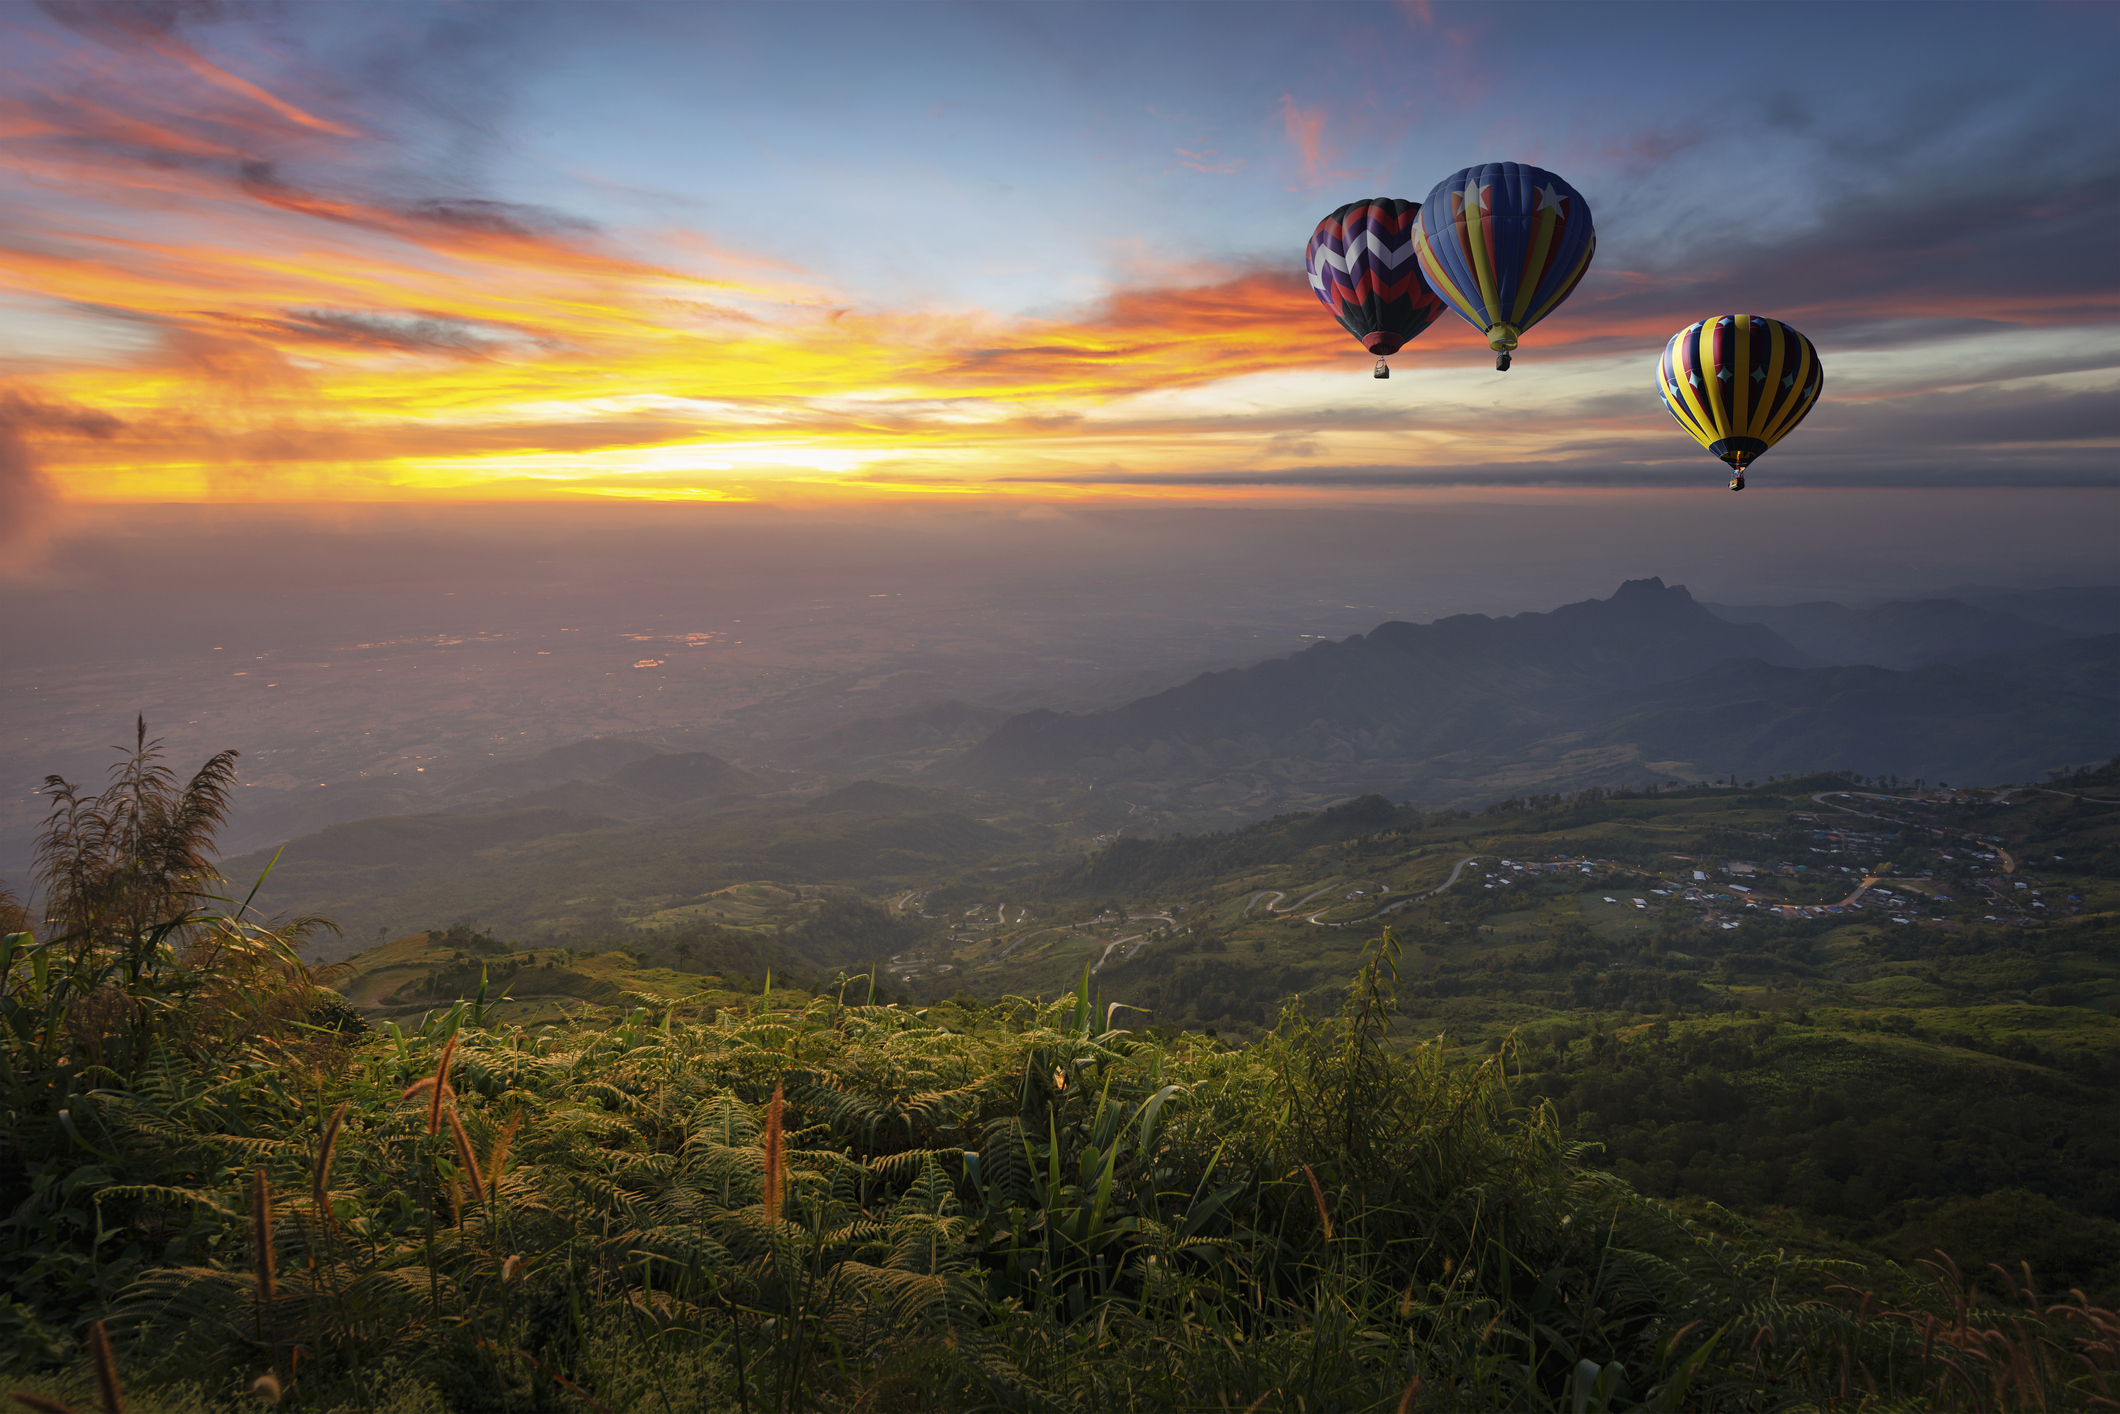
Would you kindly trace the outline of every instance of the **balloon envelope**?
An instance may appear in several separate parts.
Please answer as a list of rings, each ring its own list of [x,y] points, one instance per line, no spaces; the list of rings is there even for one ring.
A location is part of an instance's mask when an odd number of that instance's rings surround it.
[[[1725,315],[1693,324],[1671,337],[1657,365],[1657,386],[1664,404],[1676,421],[1705,448],[1739,473],[1801,422],[1815,404],[1824,382],[1816,349],[1805,336],[1781,321],[1754,315]]]
[[[1584,277],[1595,251],[1594,227],[1588,203],[1558,175],[1529,165],[1503,161],[1462,169],[1435,186],[1422,206],[1415,241],[1416,258],[1432,290],[1484,335],[1497,355],[1513,351],[1521,334],[1552,312]]]
[[[1430,325],[1444,308],[1424,280],[1413,252],[1413,232],[1421,207],[1415,202],[1392,198],[1370,198],[1342,206],[1321,221],[1306,246],[1306,271],[1315,294],[1336,319],[1371,352],[1381,357],[1393,354]]]

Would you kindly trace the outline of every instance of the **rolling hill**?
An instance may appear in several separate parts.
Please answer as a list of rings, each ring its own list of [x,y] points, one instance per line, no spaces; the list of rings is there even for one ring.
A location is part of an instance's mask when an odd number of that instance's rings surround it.
[[[489,932],[514,938],[615,935],[643,919],[684,922],[716,891],[748,881],[847,885],[882,891],[1014,856],[1026,847],[1020,837],[900,788],[879,787],[877,793],[843,792],[839,801],[748,803],[700,818],[627,822],[551,809],[388,817],[333,827],[287,844],[258,898],[261,909],[329,916],[344,930],[342,940],[322,946],[320,956],[341,955],[416,926],[472,922]],[[263,872],[273,855],[263,852],[228,861],[228,877],[248,882]]]

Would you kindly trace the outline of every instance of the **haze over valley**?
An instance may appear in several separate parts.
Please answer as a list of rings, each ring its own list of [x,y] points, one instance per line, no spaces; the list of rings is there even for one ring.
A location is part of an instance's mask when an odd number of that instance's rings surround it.
[[[224,844],[250,870],[293,841],[265,901],[340,918],[353,938],[438,917],[557,932],[645,917],[692,893],[691,876],[879,888],[923,882],[922,872],[1065,859],[1110,837],[1224,829],[1373,792],[1425,809],[1478,806],[1502,796],[1843,767],[1973,783],[2026,778],[2114,754],[2120,591],[2099,583],[2106,546],[2053,514],[1967,529],[1962,505],[1879,548],[1858,492],[1798,507],[1762,502],[1733,542],[1722,500],[1603,497],[1564,507],[1448,502],[1361,510],[1043,507],[842,517],[751,509],[349,512],[331,524],[280,509],[103,513],[47,547],[41,572],[0,589],[18,626],[4,877],[24,877],[49,771],[93,783],[137,711],[178,761],[236,746],[242,783]],[[826,863],[803,853],[816,800],[863,779],[923,793],[860,803],[875,837]],[[896,818],[962,821],[910,855]],[[623,856],[628,883],[586,879]],[[362,871],[387,857],[390,883]]]

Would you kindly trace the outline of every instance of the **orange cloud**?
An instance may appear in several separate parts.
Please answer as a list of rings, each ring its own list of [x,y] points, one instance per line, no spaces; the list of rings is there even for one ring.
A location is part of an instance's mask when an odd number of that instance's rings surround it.
[[[1323,108],[1305,108],[1297,104],[1292,96],[1284,94],[1281,103],[1284,132],[1295,153],[1300,178],[1305,187],[1315,187],[1364,175],[1337,167],[1338,145],[1328,143],[1326,135],[1326,116]]]
[[[93,101],[40,89],[0,110],[13,164],[39,202],[12,204],[0,226],[0,290],[26,309],[123,330],[111,353],[26,357],[0,368],[9,405],[79,411],[11,422],[6,455],[20,485],[83,498],[275,497],[956,495],[998,485],[1064,485],[1236,468],[1537,461],[1559,455],[1558,423],[1580,444],[1624,446],[1669,433],[1635,397],[1497,420],[1375,390],[1361,372],[1368,359],[1317,305],[1294,253],[1270,268],[1183,268],[1152,273],[1065,317],[1002,318],[978,309],[875,308],[803,268],[684,230],[621,237],[543,210],[478,199],[396,196],[360,159],[366,127],[274,95],[162,35],[120,53]],[[1884,255],[1848,248],[1793,257],[1773,312],[1801,325],[1812,311],[1842,322],[1868,308],[2037,323],[2111,317],[2120,294],[1898,288],[1863,305],[1848,300]],[[1670,278],[1600,267],[1563,310],[1526,338],[1526,362],[1652,350],[1727,286],[1717,271]],[[1484,341],[1448,317],[1392,362],[1404,371],[1484,369]],[[1342,178],[1324,113],[1282,100],[1283,123],[1305,182]],[[1347,375],[1308,407],[1282,407],[1257,390],[1325,370]]]

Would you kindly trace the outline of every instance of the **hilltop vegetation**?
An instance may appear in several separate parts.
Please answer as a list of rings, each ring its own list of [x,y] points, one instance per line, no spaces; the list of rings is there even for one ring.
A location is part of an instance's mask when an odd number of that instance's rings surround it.
[[[1833,775],[1684,789],[1515,798],[1478,813],[1421,814],[1376,797],[1215,836],[1115,841],[1072,867],[1005,887],[1048,916],[972,937],[956,954],[966,986],[1093,964],[1106,995],[1141,1008],[1141,1025],[1251,1037],[1271,1026],[1286,997],[1324,1006],[1375,931],[1388,925],[1407,952],[1404,1029],[1480,1052],[1510,1047],[1523,1096],[1547,1098],[1571,1135],[1597,1143],[1587,1160],[1662,1198],[1716,1203],[1820,1240],[1910,1259],[1940,1245],[1980,1262],[2041,1250],[2066,1283],[2120,1297],[2120,1106],[2120,772],[2111,766],[2020,792],[1870,787]],[[1427,897],[1466,859],[1457,884]]]
[[[713,899],[732,886],[765,880],[881,891],[921,883],[938,873],[1007,857],[1024,847],[1019,837],[909,792],[913,809],[900,797],[738,806],[685,821],[627,822],[544,808],[380,818],[336,826],[272,850],[232,860],[231,872],[254,877],[273,866],[263,897],[268,908],[289,904],[333,918],[354,937],[399,934],[436,918],[473,922],[505,936],[543,940],[611,938],[636,925],[657,928],[714,911]]]
[[[2085,1401],[2110,1366],[2111,1318],[2084,1305],[1987,1305],[1947,1268],[1931,1283],[1883,1272],[1883,1291],[1831,1301],[1822,1268],[1785,1258],[1739,1227],[1719,1235],[1583,1167],[1550,1115],[1512,1102],[1505,1055],[1459,1066],[1440,1043],[1394,1044],[1390,949],[1374,955],[1332,1020],[1288,1014],[1266,1042],[1237,1053],[1192,1036],[1161,1045],[1106,1026],[1086,988],[1056,1004],[919,1014],[837,1001],[724,1013],[712,1026],[634,1013],[616,1026],[525,1031],[461,1006],[408,1036],[221,1054],[163,1044],[152,1082],[83,1090],[47,1074],[10,1121],[29,1195],[8,1253],[10,1378],[77,1399],[88,1374],[65,1374],[80,1319],[97,1315],[117,1343],[107,1374],[187,1410],[250,1385],[315,1408],[555,1409],[906,1408],[1751,1408],[1830,1397],[1838,1368],[1869,1371],[1881,1398],[1958,1408],[2019,1394],[2053,1407]],[[1957,1381],[1991,1321],[2024,1347],[2026,1363]],[[71,1153],[64,1134],[93,1135],[93,1153]]]
[[[873,900],[847,888],[734,882],[559,943],[452,924],[382,944],[328,974],[301,965],[301,928],[264,928],[226,897],[209,855],[220,775],[178,789],[143,742],[126,789],[77,803],[47,854],[47,918],[16,917],[1,962],[1,1359],[15,1384],[83,1402],[97,1319],[116,1341],[116,1376],[173,1410],[234,1398],[256,1378],[312,1408],[698,1408],[1759,1409],[1865,1401],[1878,1408],[2094,1408],[2120,1372],[2109,1300],[2120,1286],[2113,1079],[2120,1078],[2120,763],[2027,790],[1973,792],[1831,776],[1511,798],[1479,812],[1421,812],[1375,796],[1210,837],[1120,840],[1044,873],[959,862]],[[812,814],[837,838],[900,801],[858,791]]]
[[[932,929],[855,897],[814,888],[790,889],[754,883],[717,891],[705,904],[655,926],[553,946],[525,946],[503,941],[462,923],[417,933],[364,950],[342,963],[342,990],[358,1014],[372,1020],[406,1020],[470,999],[498,1022],[528,1025],[597,1013],[599,1007],[676,1007],[679,1014],[711,1016],[719,1007],[774,989],[797,1002],[822,989],[833,974],[883,971],[885,958],[929,936]],[[894,994],[887,981],[872,989],[885,1002]]]

